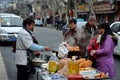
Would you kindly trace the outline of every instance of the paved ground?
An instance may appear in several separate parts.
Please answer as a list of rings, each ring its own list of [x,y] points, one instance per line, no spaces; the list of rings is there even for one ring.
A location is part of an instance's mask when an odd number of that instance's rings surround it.
[[[3,62],[3,59],[0,51],[0,80],[8,80],[7,74],[6,71],[5,66]]]
[[[45,27],[53,29],[56,29],[54,28],[56,27],[51,24],[47,24],[47,25],[43,27]]]

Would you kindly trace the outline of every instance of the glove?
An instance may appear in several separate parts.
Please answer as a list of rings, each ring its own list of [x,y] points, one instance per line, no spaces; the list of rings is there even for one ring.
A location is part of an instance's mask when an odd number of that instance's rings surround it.
[[[96,53],[95,49],[94,51],[93,49],[90,54],[92,56]]]

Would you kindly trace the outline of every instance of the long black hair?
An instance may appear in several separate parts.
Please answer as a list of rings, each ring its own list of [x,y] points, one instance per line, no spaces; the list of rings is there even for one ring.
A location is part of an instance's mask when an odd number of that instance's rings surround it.
[[[108,35],[112,36],[113,42],[114,40],[114,45],[118,45],[117,44],[118,41],[117,36],[114,35],[110,28],[108,23],[101,23],[98,25],[98,29],[104,29],[105,31],[102,36],[100,41],[100,45],[104,45],[103,44],[105,40],[107,35]]]

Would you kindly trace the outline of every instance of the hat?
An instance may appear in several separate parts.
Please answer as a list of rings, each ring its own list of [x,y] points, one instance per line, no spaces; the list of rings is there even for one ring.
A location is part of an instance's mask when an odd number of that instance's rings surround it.
[[[91,12],[89,16],[88,21],[92,20],[96,21],[95,13],[93,12]]]

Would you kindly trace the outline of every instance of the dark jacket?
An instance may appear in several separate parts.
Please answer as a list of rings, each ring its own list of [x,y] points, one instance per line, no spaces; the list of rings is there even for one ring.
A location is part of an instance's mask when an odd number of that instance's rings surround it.
[[[80,48],[80,52],[82,57],[84,57],[86,52],[87,44],[88,44],[91,37],[92,31],[91,31],[89,26],[88,25],[87,23],[85,26],[80,27],[76,27],[75,30],[68,30],[65,35],[65,39],[64,40],[71,46],[79,46]],[[96,28],[94,25],[94,30],[96,30]]]

